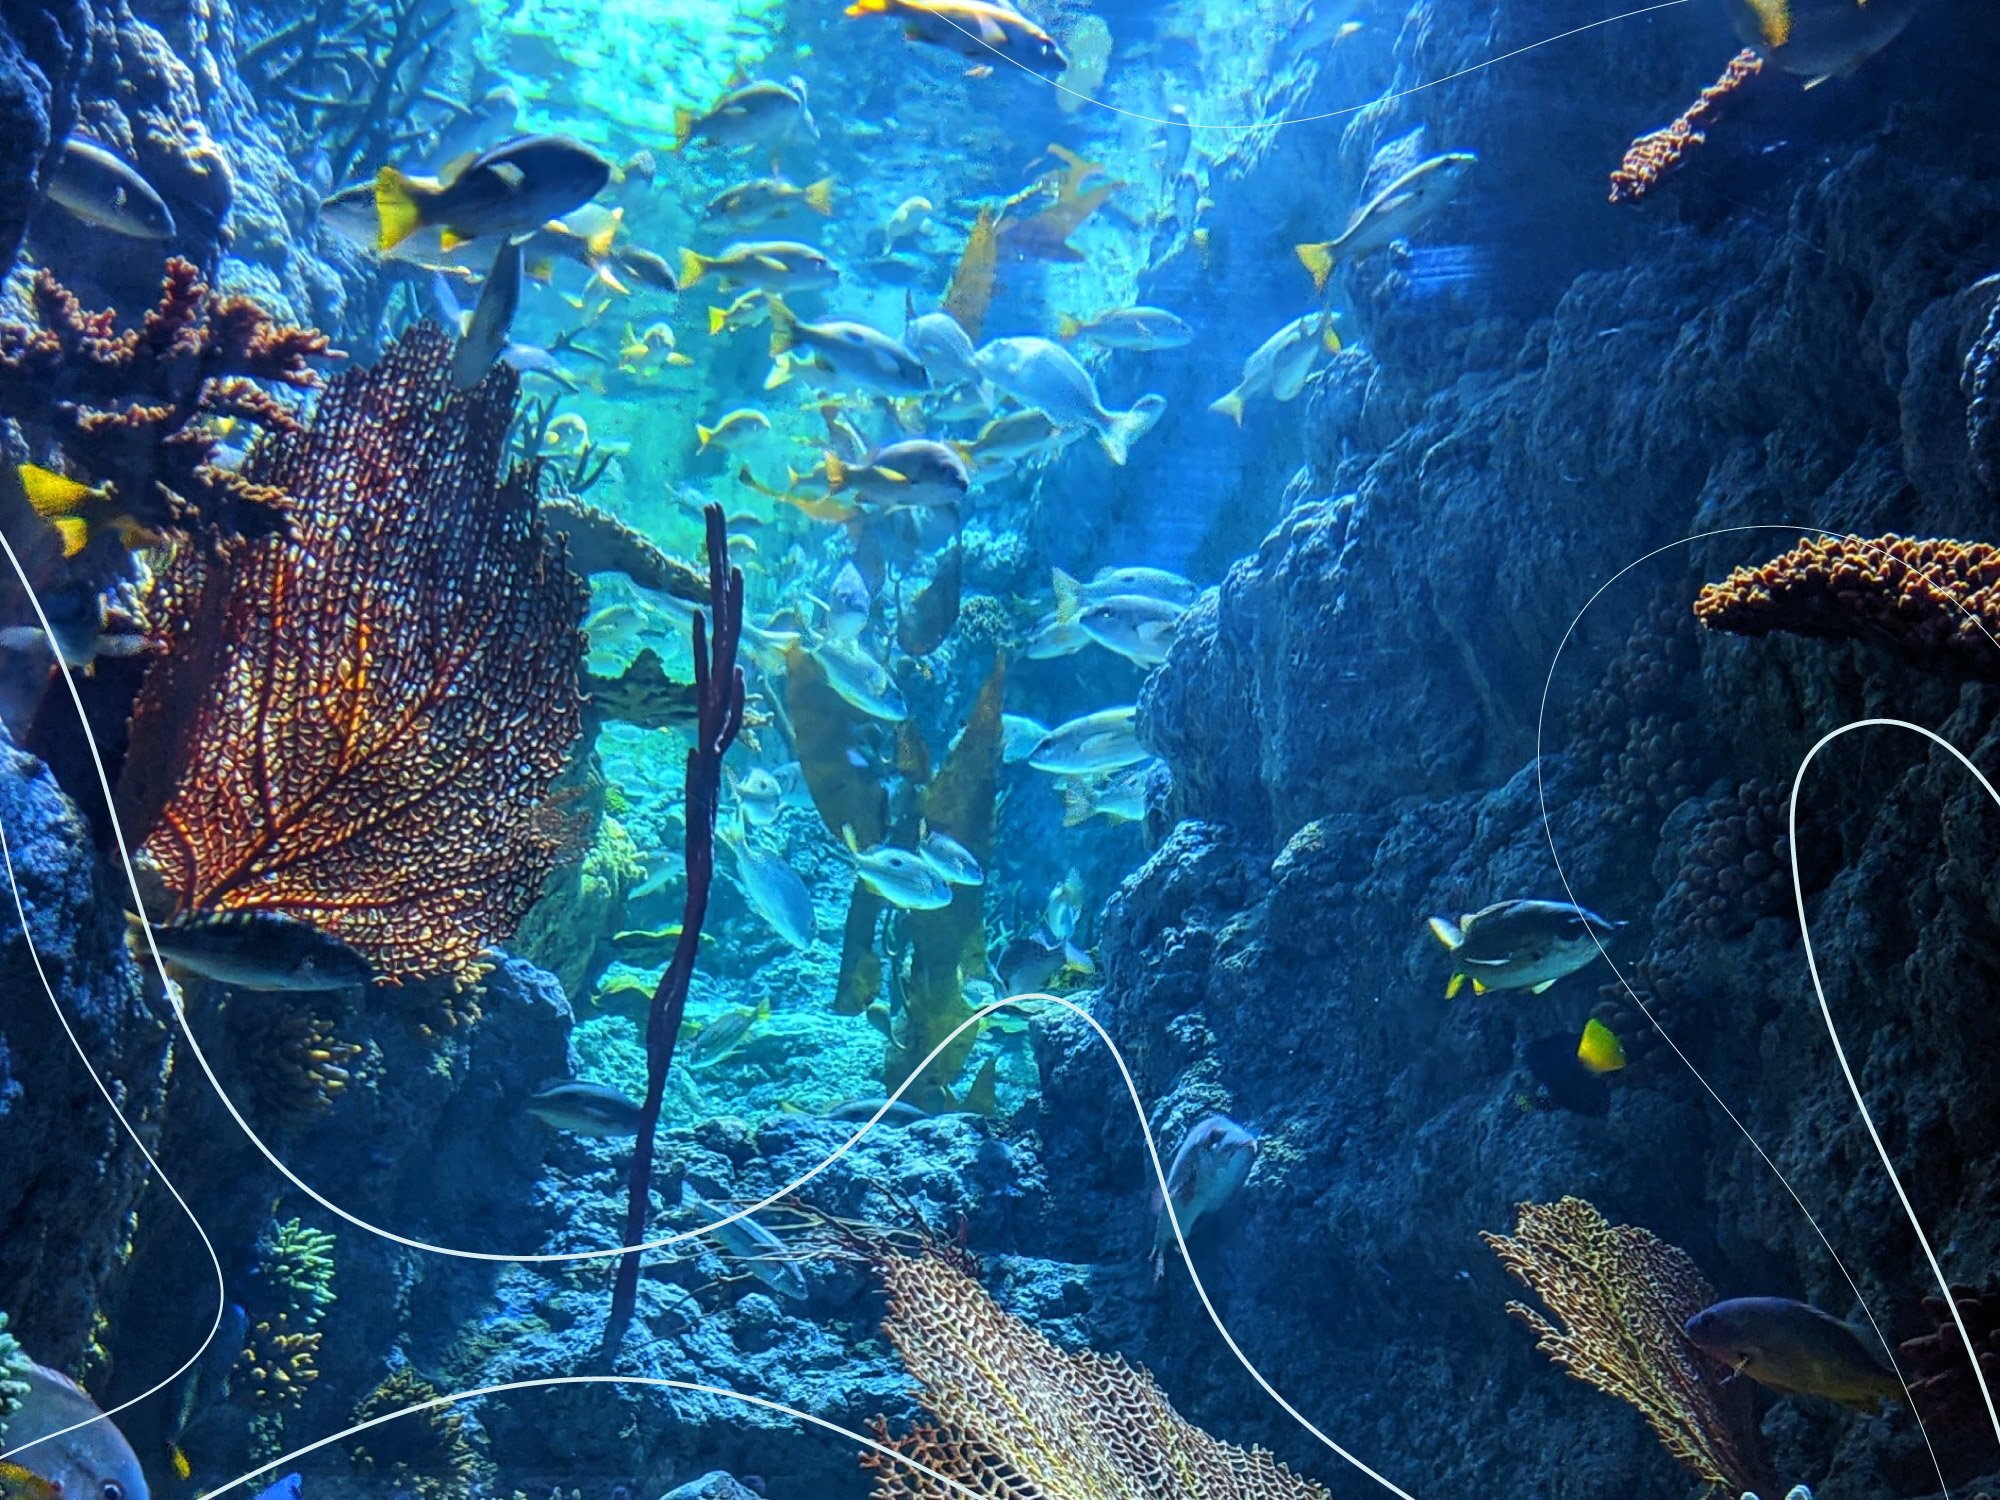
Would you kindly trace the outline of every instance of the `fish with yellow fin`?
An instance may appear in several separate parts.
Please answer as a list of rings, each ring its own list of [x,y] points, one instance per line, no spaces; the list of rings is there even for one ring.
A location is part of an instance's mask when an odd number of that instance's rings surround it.
[[[386,164],[376,174],[374,195],[379,224],[378,250],[387,253],[422,228],[439,227],[441,248],[447,251],[468,240],[490,235],[522,236],[582,206],[609,184],[612,165],[592,149],[565,135],[522,136],[452,165],[437,179],[414,177]]]
[[[775,149],[798,136],[817,142],[818,132],[810,110],[805,80],[794,76],[781,83],[763,79],[729,91],[704,113],[684,108],[675,109],[676,150],[693,145],[740,146],[763,145]]]
[[[1523,1061],[1539,1087],[1534,1095],[1523,1096],[1524,1107],[1537,1110],[1562,1109],[1577,1114],[1602,1118],[1610,1113],[1610,1093],[1604,1075],[1624,1069],[1628,1061],[1621,1039],[1604,1023],[1594,1017],[1587,1021],[1579,1038],[1562,1032],[1533,1040],[1523,1046]]]
[[[1414,232],[1448,202],[1478,158],[1471,152],[1447,152],[1428,158],[1399,175],[1356,209],[1341,233],[1329,241],[1296,245],[1295,253],[1311,275],[1316,291],[1323,291],[1336,264],[1357,261]]]
[[[1730,15],[1742,40],[1766,60],[1785,71],[1806,79],[1805,87],[1812,88],[1830,79],[1851,77],[1867,60],[1896,40],[1912,20],[1923,0],[1729,0]]]
[[[17,475],[32,509],[54,527],[60,537],[65,557],[73,557],[84,550],[93,536],[103,531],[113,532],[128,549],[162,545],[165,537],[133,518],[118,502],[110,485],[89,486],[76,479],[28,462],[17,466]]]
[[[1498,902],[1453,922],[1441,917],[1429,918],[1428,928],[1453,957],[1456,967],[1445,993],[1453,999],[1469,979],[1476,995],[1493,990],[1526,988],[1539,995],[1559,979],[1588,965],[1600,955],[1598,934],[1608,934],[1625,925],[1569,903],[1534,899],[1517,899]]]
[[[985,0],[854,0],[843,13],[849,17],[886,16],[901,22],[907,39],[937,46],[984,64],[996,54],[1046,76],[1068,68],[1068,60],[1051,35],[1010,6]]]
[[[768,415],[754,408],[741,408],[730,412],[718,419],[713,426],[697,424],[698,451],[707,449],[713,445],[723,450],[732,450],[771,431],[772,423]]]

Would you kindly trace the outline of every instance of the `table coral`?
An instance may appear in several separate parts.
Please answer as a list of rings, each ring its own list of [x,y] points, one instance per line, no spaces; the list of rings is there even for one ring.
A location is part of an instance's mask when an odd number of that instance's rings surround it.
[[[2000,680],[2000,550],[1985,544],[1942,539],[1917,541],[1891,535],[1871,540],[1848,536],[1804,539],[1798,547],[1762,565],[1737,568],[1723,581],[1704,586],[1693,607],[1697,620],[1710,629],[1745,635],[1781,632],[1833,640],[1864,640],[1886,646],[1917,666],[1987,680]]]

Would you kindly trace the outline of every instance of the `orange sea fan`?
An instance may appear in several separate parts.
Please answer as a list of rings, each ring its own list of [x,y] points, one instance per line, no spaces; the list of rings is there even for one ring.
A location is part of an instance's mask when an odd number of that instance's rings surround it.
[[[561,854],[565,832],[548,812],[549,793],[580,734],[583,587],[537,516],[534,473],[498,474],[518,379],[503,368],[463,395],[450,384],[451,339],[427,324],[410,332],[372,369],[333,380],[308,425],[256,449],[244,477],[282,490],[292,503],[296,540],[267,537],[175,549],[156,581],[153,609],[158,656],[136,703],[119,807],[171,890],[178,911],[273,910],[311,923],[363,952],[386,980],[469,972],[481,951],[511,935]]]

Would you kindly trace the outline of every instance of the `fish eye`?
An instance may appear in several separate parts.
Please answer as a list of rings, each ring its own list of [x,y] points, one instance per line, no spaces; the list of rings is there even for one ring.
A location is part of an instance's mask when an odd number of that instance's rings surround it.
[[[99,1500],[124,1500],[124,1487],[116,1480],[104,1480],[100,1487]]]

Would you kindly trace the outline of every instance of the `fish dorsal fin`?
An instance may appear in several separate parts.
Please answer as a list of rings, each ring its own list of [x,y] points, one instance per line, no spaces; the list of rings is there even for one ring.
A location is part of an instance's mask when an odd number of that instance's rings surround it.
[[[438,171],[437,178],[440,185],[450,185],[463,175],[477,158],[479,153],[472,151],[468,151],[452,158]]]

